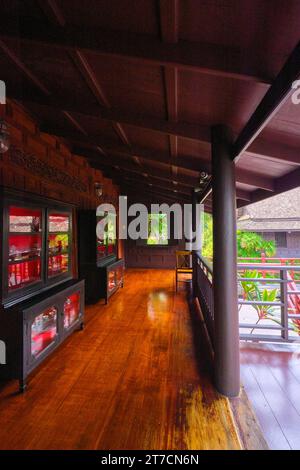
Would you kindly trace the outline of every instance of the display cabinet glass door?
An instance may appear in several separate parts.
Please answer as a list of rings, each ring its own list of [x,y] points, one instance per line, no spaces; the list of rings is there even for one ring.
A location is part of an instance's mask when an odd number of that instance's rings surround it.
[[[121,265],[116,268],[116,282],[118,287],[124,286],[123,285],[124,268],[123,265]]]
[[[8,209],[8,269],[7,271],[8,293],[27,287],[42,280],[42,250],[43,240],[42,233],[43,213],[41,209],[32,209],[23,207],[9,206]]]
[[[107,256],[116,255],[117,251],[116,225],[117,222],[115,214],[107,212],[103,212],[103,214],[97,216],[97,260],[99,261]]]
[[[71,266],[71,213],[49,212],[48,217],[48,258],[47,274],[50,279],[70,272]]]
[[[45,350],[55,343],[58,333],[58,311],[55,306],[51,306],[42,311],[41,313],[36,316],[31,324],[31,355],[33,359],[37,359]]]
[[[64,303],[63,312],[63,319],[64,329],[67,330],[78,321],[81,315],[81,296],[80,292],[77,292],[73,293],[67,297]]]
[[[107,277],[107,286],[108,292],[112,292],[117,286],[116,274],[116,270],[114,269],[110,270],[108,270]]]

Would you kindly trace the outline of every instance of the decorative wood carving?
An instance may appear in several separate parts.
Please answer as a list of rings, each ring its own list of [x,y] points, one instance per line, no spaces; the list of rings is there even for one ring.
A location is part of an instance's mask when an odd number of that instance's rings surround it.
[[[46,162],[39,159],[31,154],[27,154],[22,150],[12,145],[8,153],[9,159],[10,162],[25,169],[29,170],[32,174],[37,175],[55,183],[63,185],[77,191],[86,193],[88,190],[88,186],[78,178],[71,176],[64,171],[53,166]]]

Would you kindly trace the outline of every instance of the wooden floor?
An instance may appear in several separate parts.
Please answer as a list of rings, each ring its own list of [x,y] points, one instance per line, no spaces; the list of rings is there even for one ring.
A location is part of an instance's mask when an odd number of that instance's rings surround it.
[[[262,431],[270,449],[300,449],[300,347],[290,346],[285,346],[273,345],[266,346],[260,345],[244,345],[241,350],[241,378],[250,401],[253,407],[261,427]]]
[[[3,386],[0,392],[0,449],[239,449],[240,445],[232,419],[228,401],[215,393],[206,370],[204,356],[201,363],[197,363],[189,311],[184,292],[174,294],[174,272],[160,270],[131,270],[126,274],[125,287],[111,299],[108,306],[101,304],[87,308],[86,330],[74,334],[31,378],[27,392],[22,395],[16,394],[17,382],[12,382]]]

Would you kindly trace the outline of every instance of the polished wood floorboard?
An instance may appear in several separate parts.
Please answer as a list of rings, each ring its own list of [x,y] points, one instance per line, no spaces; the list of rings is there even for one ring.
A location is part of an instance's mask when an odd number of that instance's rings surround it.
[[[197,362],[192,324],[185,292],[175,293],[174,272],[165,270],[128,270],[125,279],[125,287],[113,296],[107,306],[102,303],[87,308],[85,331],[77,332],[48,359],[30,379],[28,390],[22,395],[16,393],[17,385],[15,381],[3,386],[0,392],[0,449],[238,449],[240,446],[227,400],[216,393],[211,384],[204,357]]]
[[[250,401],[253,407],[268,445],[272,449],[300,449],[300,348],[293,346],[284,346],[284,351],[281,345],[244,345],[241,349],[241,378]]]

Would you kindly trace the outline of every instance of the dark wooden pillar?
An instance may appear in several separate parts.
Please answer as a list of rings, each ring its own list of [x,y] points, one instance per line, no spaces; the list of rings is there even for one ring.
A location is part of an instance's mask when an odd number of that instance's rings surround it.
[[[213,267],[214,311],[215,343],[215,384],[218,391],[228,397],[238,396],[240,388],[239,341],[238,299],[237,290],[237,258],[236,235],[236,204],[235,181],[235,166],[231,156],[232,138],[229,129],[223,126],[217,126],[212,129],[212,165],[213,211],[213,236],[214,244]]]
[[[197,209],[198,197],[198,193],[193,189],[191,194],[192,198],[192,231],[194,235],[198,229],[200,233],[201,227],[196,227],[197,221],[197,215],[196,213]],[[197,255],[200,251],[194,245],[192,252],[192,256],[193,276],[192,283],[193,295],[196,296],[197,294]],[[194,236],[193,241],[194,242],[195,241],[195,237]]]

